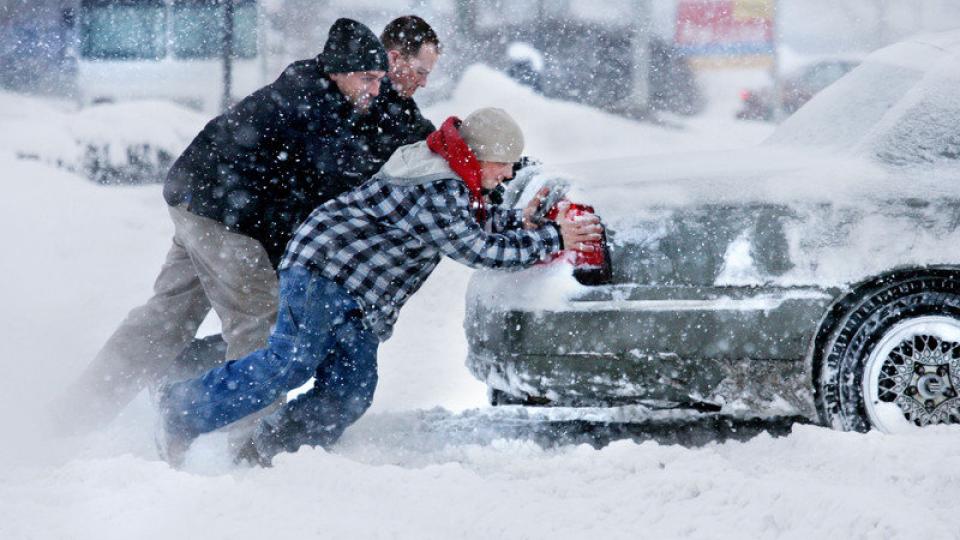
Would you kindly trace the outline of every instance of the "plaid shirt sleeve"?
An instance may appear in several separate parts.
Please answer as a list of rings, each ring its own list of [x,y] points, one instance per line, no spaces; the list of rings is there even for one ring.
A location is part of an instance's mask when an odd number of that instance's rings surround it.
[[[509,230],[522,228],[523,208],[506,208],[495,205],[487,206],[487,212],[488,216],[485,223],[485,228],[489,231],[497,233]]]
[[[532,230],[517,228],[491,233],[484,231],[473,216],[470,208],[468,191],[459,180],[441,180],[422,185],[417,209],[409,214],[407,222],[407,231],[426,244],[433,246],[446,256],[473,268],[516,268],[529,266],[561,249],[561,238],[558,229],[550,225]]]

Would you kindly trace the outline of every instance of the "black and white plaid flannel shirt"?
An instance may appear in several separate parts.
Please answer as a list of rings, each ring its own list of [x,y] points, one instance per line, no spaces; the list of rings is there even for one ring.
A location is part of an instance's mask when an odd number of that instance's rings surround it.
[[[345,287],[362,306],[366,323],[382,341],[389,337],[401,307],[433,271],[443,255],[474,268],[520,268],[529,266],[563,248],[559,228],[552,222],[532,231],[522,229],[522,210],[488,207],[486,223],[481,227],[474,216],[468,190],[463,181],[451,171],[414,178],[392,176],[390,164],[362,185],[316,208],[298,228],[287,248],[279,269],[301,264]],[[443,159],[428,153],[424,142],[400,149],[423,159]]]

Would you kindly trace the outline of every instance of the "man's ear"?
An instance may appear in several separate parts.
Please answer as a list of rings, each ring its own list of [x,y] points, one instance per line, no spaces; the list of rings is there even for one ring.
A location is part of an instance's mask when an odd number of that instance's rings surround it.
[[[402,55],[400,51],[395,49],[391,49],[387,51],[388,60],[390,71],[394,71],[396,64],[398,60]]]
[[[327,75],[328,77],[334,84],[341,93],[344,93],[342,85],[343,78],[343,74],[339,73],[332,73]]]

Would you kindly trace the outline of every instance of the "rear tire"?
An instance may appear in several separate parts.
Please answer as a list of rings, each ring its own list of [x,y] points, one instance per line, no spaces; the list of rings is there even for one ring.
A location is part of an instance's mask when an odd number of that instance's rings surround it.
[[[492,406],[513,405],[523,405],[526,403],[525,399],[514,396],[496,388],[488,387],[488,400]]]
[[[960,282],[952,272],[944,271],[883,283],[866,291],[859,302],[854,303],[837,322],[815,367],[817,409],[822,422],[837,429],[864,432],[874,429],[887,432],[903,431],[930,424],[943,423],[960,423],[960,399],[956,395],[960,387]]]
[[[528,396],[518,397],[501,390],[492,387],[488,387],[488,400],[492,406],[514,405],[531,406],[545,406],[550,405],[551,401],[547,398],[532,396]]]

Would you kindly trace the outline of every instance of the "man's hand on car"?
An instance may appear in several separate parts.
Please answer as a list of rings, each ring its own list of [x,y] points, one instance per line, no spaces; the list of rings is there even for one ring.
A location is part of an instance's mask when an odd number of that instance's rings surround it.
[[[583,252],[592,252],[598,249],[597,245],[602,239],[602,228],[599,217],[590,213],[576,216],[571,219],[567,216],[570,202],[562,201],[558,206],[558,216],[556,221],[560,228],[564,249],[573,249]]]
[[[545,197],[549,194],[549,188],[544,187],[535,195],[524,209],[523,212],[523,229],[530,230],[536,229],[540,225],[534,218]]]

